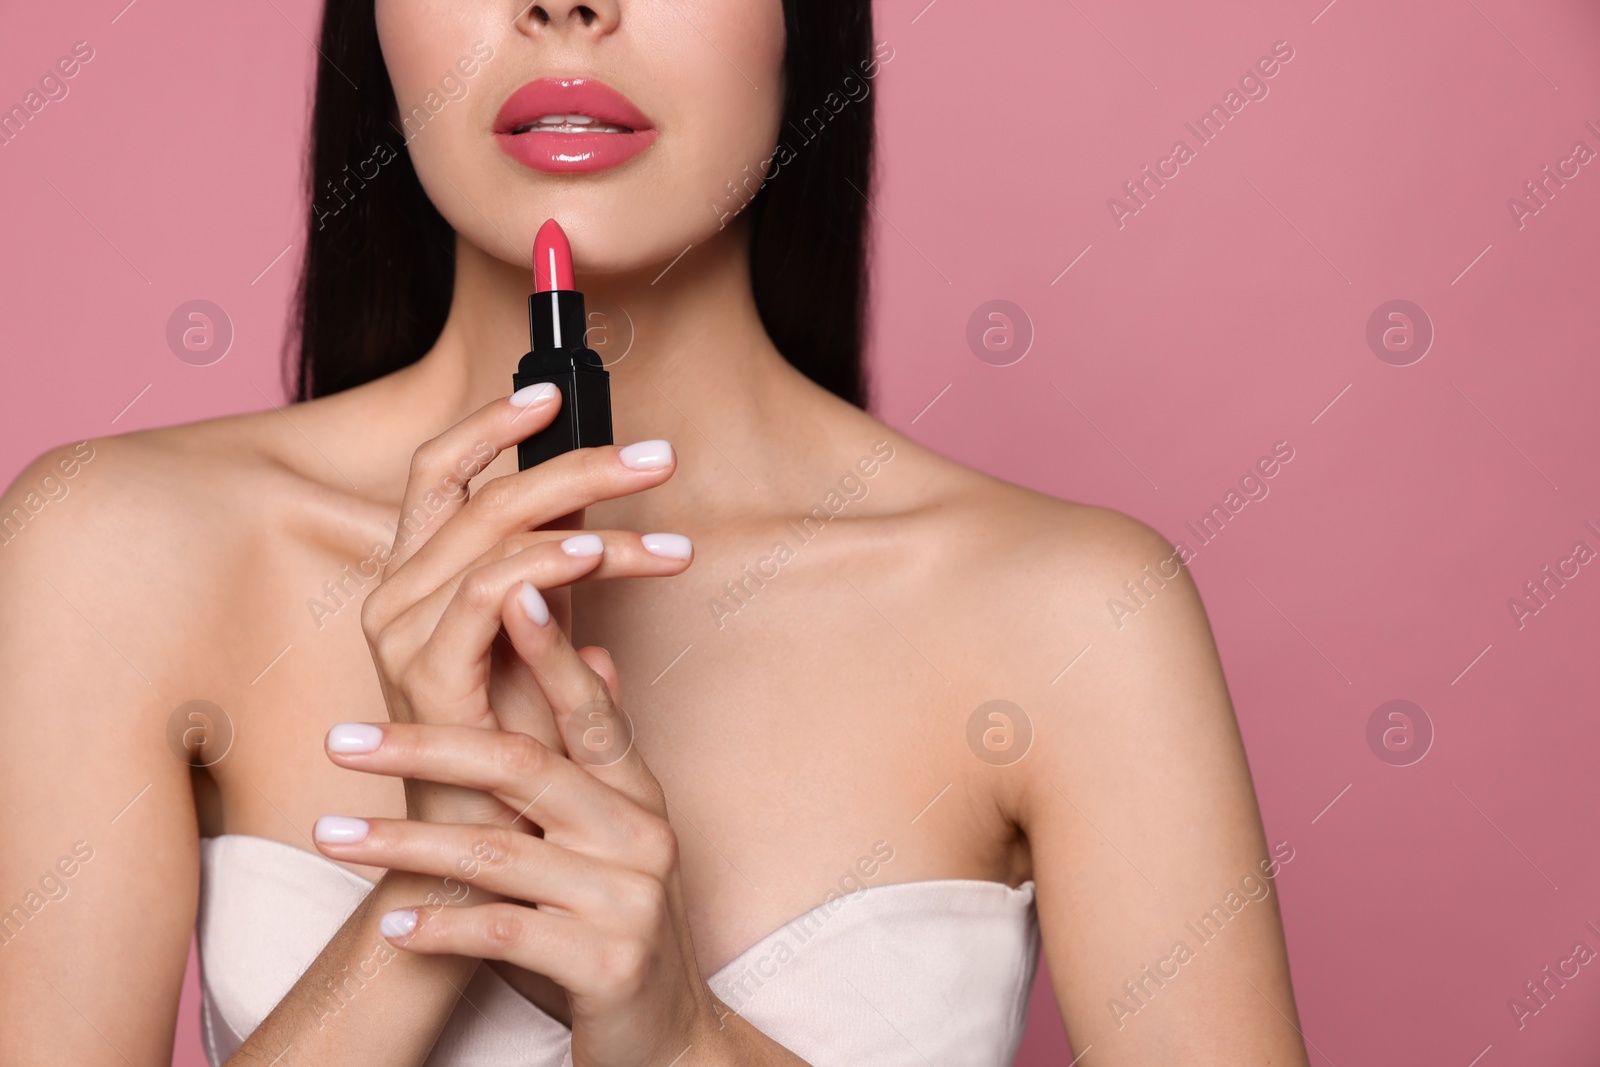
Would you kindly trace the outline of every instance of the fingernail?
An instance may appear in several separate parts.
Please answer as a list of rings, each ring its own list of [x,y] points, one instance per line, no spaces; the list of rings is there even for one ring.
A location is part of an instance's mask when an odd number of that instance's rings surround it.
[[[383,732],[379,727],[364,723],[342,723],[335,725],[327,734],[326,745],[329,751],[337,753],[367,753],[376,750],[383,740]]]
[[[539,626],[545,626],[551,618],[545,601],[537,589],[527,582],[523,582],[518,593],[518,602],[522,609],[529,619]]]
[[[662,557],[676,559],[690,559],[693,551],[692,543],[688,537],[673,533],[650,533],[642,536],[641,540],[647,551]]]
[[[619,458],[624,466],[637,470],[648,470],[659,469],[670,464],[673,458],[673,450],[669,442],[657,439],[634,443],[619,450]]]
[[[511,404],[520,408],[525,408],[554,397],[558,388],[552,383],[547,382],[527,386],[517,390],[509,397]]]
[[[600,555],[603,551],[603,540],[596,534],[580,534],[563,540],[560,544],[561,549],[568,555],[576,557],[587,557]]]
[[[388,912],[380,918],[380,931],[383,936],[391,938],[399,938],[408,936],[415,930],[418,920],[418,913],[414,910],[403,909]]]
[[[367,821],[359,818],[329,815],[319,818],[315,825],[313,838],[320,843],[354,843],[363,840],[368,835],[370,827]]]

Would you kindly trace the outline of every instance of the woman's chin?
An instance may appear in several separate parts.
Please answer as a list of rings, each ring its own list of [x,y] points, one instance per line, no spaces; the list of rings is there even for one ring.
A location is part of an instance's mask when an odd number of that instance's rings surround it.
[[[531,213],[522,212],[513,225],[503,225],[468,241],[477,252],[523,272],[529,270],[531,250],[538,230],[549,218],[558,221],[570,241],[576,273],[582,278],[605,278],[624,281],[643,275],[646,281],[654,280],[689,251],[726,240],[743,227],[735,223],[720,228],[707,212],[707,225],[693,230],[681,226],[665,229],[641,219],[639,229],[632,228],[627,209],[588,205],[575,209],[553,204]]]

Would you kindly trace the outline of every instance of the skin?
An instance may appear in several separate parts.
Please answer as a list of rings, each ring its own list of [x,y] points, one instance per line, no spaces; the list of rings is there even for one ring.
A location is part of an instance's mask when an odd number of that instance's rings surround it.
[[[722,229],[705,203],[774,143],[781,99],[782,17],[777,2],[541,4],[509,24],[500,6],[378,0],[379,34],[403,112],[481,39],[496,55],[409,147],[423,185],[460,236],[452,316],[425,359],[384,379],[303,405],[91,442],[68,492],[0,548],[0,904],[26,903],[45,877],[61,887],[0,947],[0,1060],[105,1064],[166,1062],[197,896],[199,836],[246,833],[316,850],[379,884],[231,1063],[420,1064],[481,960],[573,1029],[577,1065],[684,1063],[802,1063],[718,1002],[703,981],[763,935],[819,904],[880,840],[894,849],[869,884],[957,878],[1036,883],[1043,943],[1070,1038],[1099,1063],[1304,1064],[1275,892],[1249,904],[1131,1017],[1108,1007],[1198,919],[1271,858],[1224,679],[1195,585],[1179,572],[1118,626],[1105,603],[1173,554],[1158,534],[1126,516],[1035,494],[948,462],[810,383],[777,354],[755,314],[740,220]],[[629,470],[614,447],[573,454],[518,474],[512,444],[554,413],[503,399],[525,336],[526,251],[540,222],[553,215],[568,229],[588,299],[626,308],[635,342],[611,373],[617,441],[670,440],[665,466]],[[488,134],[500,102],[527,79],[552,74],[594,75],[631,97],[662,131],[647,153],[611,173],[558,178],[531,172],[503,155]],[[368,955],[391,911],[418,913],[412,933],[392,938],[380,996],[359,997],[319,1027],[316,982]],[[234,728],[227,755],[194,772],[167,744],[173,709],[194,698],[219,704]],[[973,709],[998,698],[1020,706],[1033,732],[1024,756],[1001,766],[978,758],[967,737]],[[595,760],[572,725],[574,708],[616,728],[623,706],[633,739],[622,759]],[[64,477],[71,445],[40,456],[0,500],[3,516]],[[383,743],[372,753],[326,752],[329,729],[346,721],[379,724]],[[726,592],[782,540],[794,554],[741,604]],[[370,820],[363,842],[317,845],[313,830],[326,814]],[[318,617],[307,603],[375,554],[388,560]],[[812,541],[790,530],[833,490],[851,499]],[[692,537],[693,562],[646,551],[652,530]],[[433,487],[445,503],[399,539],[393,524]],[[579,523],[603,537],[600,556],[574,557],[559,547]],[[553,615],[543,626],[526,610],[525,580]],[[93,853],[66,878],[60,863],[81,840]]]

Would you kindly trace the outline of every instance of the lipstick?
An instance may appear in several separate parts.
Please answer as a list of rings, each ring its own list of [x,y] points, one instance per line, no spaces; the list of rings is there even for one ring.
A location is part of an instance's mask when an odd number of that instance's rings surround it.
[[[538,230],[533,248],[534,292],[529,298],[530,350],[521,358],[514,379],[514,389],[546,382],[554,383],[562,392],[561,406],[552,424],[518,444],[520,471],[573,449],[613,444],[608,374],[598,354],[585,345],[587,324],[583,294],[575,289],[570,244],[558,223],[550,218]]]

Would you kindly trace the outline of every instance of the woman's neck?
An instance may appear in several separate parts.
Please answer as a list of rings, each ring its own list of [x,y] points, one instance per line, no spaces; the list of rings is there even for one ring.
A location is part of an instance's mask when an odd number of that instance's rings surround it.
[[[624,359],[616,360],[622,348],[608,353],[617,441],[621,444],[662,425],[673,404],[701,406],[693,394],[718,393],[741,402],[727,407],[748,414],[751,401],[759,402],[772,383],[773,372],[786,366],[762,330],[749,279],[743,228],[722,231],[713,240],[689,250],[676,263],[632,275],[593,276],[579,273],[577,280],[590,312],[603,311],[610,344],[626,345],[630,325],[633,339]],[[531,269],[513,266],[459,239],[454,288],[449,317],[435,346],[418,365],[418,377],[441,402],[453,403],[447,425],[509,391],[518,360],[528,347],[527,297],[531,289]]]
[[[590,312],[608,309],[610,380],[615,441],[620,444],[651,438],[667,438],[678,451],[680,467],[672,482],[651,494],[665,504],[701,509],[749,511],[752,487],[782,491],[796,461],[792,434],[818,431],[816,420],[829,398],[788,364],[768,339],[756,309],[749,274],[746,232],[742,225],[728,228],[671,264],[634,275],[577,275]],[[516,364],[528,347],[527,302],[532,272],[509,264],[460,239],[450,315],[436,344],[421,361],[392,377],[396,413],[404,412],[416,443],[436,434],[496,397],[508,394]],[[491,475],[515,471],[514,452],[506,452],[490,470]]]

